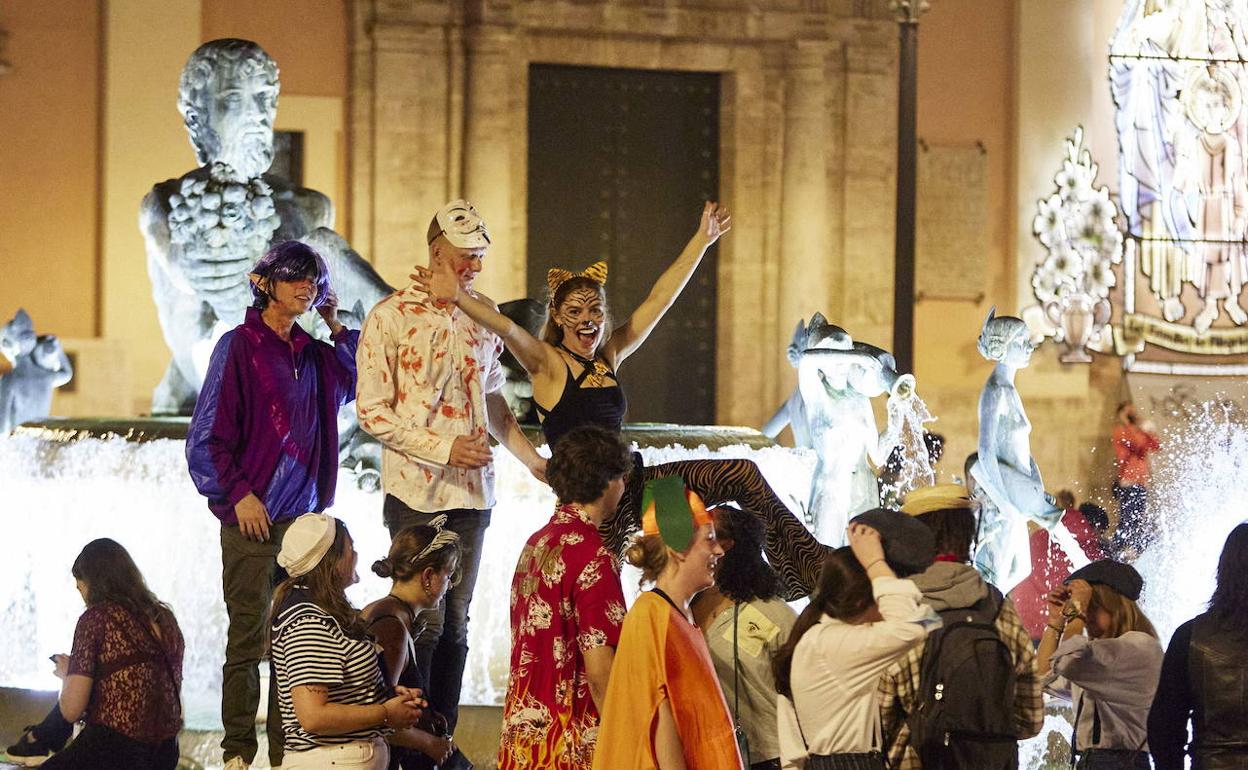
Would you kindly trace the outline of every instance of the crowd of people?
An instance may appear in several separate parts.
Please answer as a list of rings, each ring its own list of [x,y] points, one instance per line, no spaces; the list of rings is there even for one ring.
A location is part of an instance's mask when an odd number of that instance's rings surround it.
[[[229,621],[222,684],[222,759],[227,770],[243,770],[256,761],[262,663],[269,667],[267,738],[270,765],[285,768],[472,768],[455,740],[470,607],[495,494],[492,437],[555,491],[556,509],[524,545],[510,588],[511,656],[497,766],[509,770],[697,770],[1018,768],[1018,742],[1041,731],[1045,693],[1073,703],[1072,756],[1079,768],[1183,767],[1185,753],[1208,770],[1248,767],[1248,522],[1226,540],[1209,611],[1179,628],[1166,651],[1138,603],[1144,581],[1130,565],[1095,554],[1089,565],[1040,585],[1044,627],[1028,629],[1018,607],[972,566],[979,528],[976,505],[962,485],[942,484],[909,491],[898,510],[874,509],[851,519],[845,548],[830,549],[816,541],[749,460],[693,461],[646,467],[620,438],[627,403],[618,368],[648,337],[732,219],[723,207],[707,203],[695,234],[637,311],[617,326],[607,306],[605,266],[549,272],[549,320],[539,339],[512,322],[472,286],[491,245],[487,228],[471,204],[456,200],[437,212],[428,230],[429,263],[415,270],[412,284],[377,304],[359,331],[341,326],[325,261],[303,242],[279,243],[255,265],[247,319],[216,344],[185,447],[191,478],[220,522],[223,593]],[[176,767],[183,642],[173,612],[152,594],[124,547],[106,538],[87,544],[72,569],[85,603],[70,653],[53,661],[64,682],[57,707],[9,748],[10,757],[46,759],[45,768]],[[358,556],[346,526],[330,514],[337,479],[338,409],[354,399],[360,424],[382,444],[383,518],[392,546],[371,565],[391,590],[359,611],[344,593],[357,580]],[[528,370],[550,457],[541,457],[523,434],[501,394],[504,347]],[[643,591],[628,608],[621,583],[621,559],[640,570]],[[316,308],[331,333],[328,342],[311,336],[295,321]],[[799,616],[785,601],[804,596],[810,600]]]

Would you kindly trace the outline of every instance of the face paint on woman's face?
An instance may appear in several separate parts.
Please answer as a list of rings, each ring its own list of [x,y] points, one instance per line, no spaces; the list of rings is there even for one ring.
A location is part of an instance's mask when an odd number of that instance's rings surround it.
[[[556,322],[562,331],[564,346],[576,353],[587,358],[592,356],[596,351],[603,338],[606,312],[603,298],[599,292],[589,288],[572,290],[556,310]]]

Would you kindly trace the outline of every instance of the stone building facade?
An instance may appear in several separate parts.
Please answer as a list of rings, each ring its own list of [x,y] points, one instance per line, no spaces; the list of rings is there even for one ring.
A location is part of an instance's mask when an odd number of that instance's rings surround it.
[[[820,310],[860,339],[885,344],[891,339],[896,122],[897,28],[884,0],[358,0],[351,7],[350,183],[353,245],[385,274],[400,274],[423,255],[423,237],[431,211],[459,194],[475,202],[490,223],[495,242],[481,288],[499,302],[525,294],[526,189],[528,67],[532,63],[721,73],[720,196],[734,211],[734,232],[721,245],[718,260],[718,369],[717,418],[721,424],[759,425],[794,386],[793,370],[784,363],[784,350],[795,321]]]

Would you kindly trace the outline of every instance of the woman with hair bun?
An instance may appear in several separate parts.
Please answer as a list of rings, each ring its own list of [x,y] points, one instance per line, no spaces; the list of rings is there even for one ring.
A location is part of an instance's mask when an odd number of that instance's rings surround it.
[[[421,671],[413,653],[413,629],[420,614],[438,606],[447,590],[459,580],[460,547],[459,535],[442,527],[447,517],[441,515],[428,525],[408,526],[396,533],[387,556],[373,563],[372,571],[380,577],[393,579],[389,595],[368,604],[361,613],[369,631],[381,645],[385,677],[390,688],[400,686],[424,690],[427,685],[425,672]],[[390,768],[408,770],[446,763],[456,749],[450,736],[446,734],[445,720],[432,713],[413,728],[412,733],[416,745],[410,748],[395,746],[391,750]]]

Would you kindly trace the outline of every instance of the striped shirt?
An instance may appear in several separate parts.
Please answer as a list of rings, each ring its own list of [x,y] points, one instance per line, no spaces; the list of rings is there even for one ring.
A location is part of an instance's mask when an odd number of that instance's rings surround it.
[[[328,702],[347,705],[369,705],[383,702],[387,694],[380,663],[379,646],[370,640],[357,640],[347,637],[333,617],[311,602],[303,591],[292,591],[272,627],[272,658],[278,685],[279,701],[286,751],[304,751],[323,746],[371,740],[388,732],[377,726],[332,736],[316,735],[303,729],[295,714],[291,692],[297,686],[316,685],[328,687]]]

